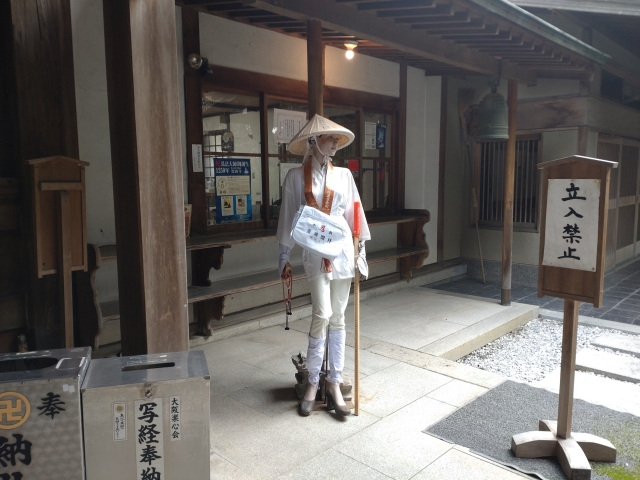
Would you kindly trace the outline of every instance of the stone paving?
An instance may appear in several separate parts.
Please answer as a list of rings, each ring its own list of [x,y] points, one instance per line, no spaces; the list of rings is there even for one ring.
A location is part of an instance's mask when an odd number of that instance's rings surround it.
[[[582,304],[580,308],[580,315],[629,324],[640,325],[640,260],[605,274],[605,288],[602,308],[598,309],[589,304]],[[492,283],[482,284],[479,280],[465,278],[439,285],[432,288],[458,293],[488,298],[499,299],[501,294],[501,284]],[[552,310],[562,312],[564,304],[563,300],[552,297],[537,298],[537,288],[525,286],[513,286],[512,291],[512,301],[538,306],[542,309]]]
[[[306,347],[309,319],[305,318],[291,323],[289,332],[278,326],[256,330],[197,347],[205,351],[211,374],[211,479],[320,479],[515,480],[527,477],[475,455],[466,449],[425,434],[423,430],[503,381],[500,376],[437,357],[420,350],[426,345],[466,329],[474,320],[473,304],[478,306],[475,321],[479,322],[491,313],[487,301],[419,288],[408,289],[362,301],[361,368],[361,408],[359,416],[341,417],[325,411],[316,411],[309,417],[299,417],[293,389],[295,369],[290,358]],[[353,375],[352,306],[347,312],[346,373]]]

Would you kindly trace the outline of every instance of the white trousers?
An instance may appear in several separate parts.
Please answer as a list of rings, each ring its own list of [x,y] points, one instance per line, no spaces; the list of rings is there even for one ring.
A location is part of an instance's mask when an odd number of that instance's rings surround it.
[[[326,275],[308,281],[312,300],[312,319],[310,331],[306,365],[309,372],[309,382],[316,385],[319,381],[319,375],[323,359],[327,326],[329,326],[329,372],[327,380],[332,383],[338,384],[342,382],[342,371],[344,367],[345,333],[345,318],[344,314],[348,301],[351,282],[351,278],[343,279],[329,280]]]

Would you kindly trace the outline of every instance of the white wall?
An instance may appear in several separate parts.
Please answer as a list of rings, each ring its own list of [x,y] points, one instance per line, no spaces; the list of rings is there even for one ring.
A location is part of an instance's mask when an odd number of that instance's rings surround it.
[[[435,263],[437,259],[438,190],[439,172],[440,113],[441,85],[441,77],[426,77],[423,70],[408,67],[407,99],[407,116],[406,120],[407,130],[406,154],[405,189],[405,207],[411,209],[427,209],[430,213],[430,222],[426,224],[424,229],[430,250],[430,256],[425,260],[425,264]]]
[[[209,60],[210,64],[220,66],[279,76],[303,81],[307,81],[306,41],[301,39],[207,14],[200,14],[200,28],[201,54]],[[357,54],[352,61],[345,59],[344,50],[326,46],[325,57],[325,81],[327,85],[398,97],[399,93],[399,64]]]
[[[86,169],[87,213],[87,232],[88,242],[102,245],[115,243],[115,229],[108,108],[102,0],[71,0],[72,31],[78,132],[80,159],[89,162],[90,166]]]

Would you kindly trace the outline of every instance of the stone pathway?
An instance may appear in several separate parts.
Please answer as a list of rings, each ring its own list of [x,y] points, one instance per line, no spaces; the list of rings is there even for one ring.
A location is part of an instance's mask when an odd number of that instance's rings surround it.
[[[606,274],[603,308],[597,309],[587,303],[580,306],[580,315],[636,325],[640,325],[640,260]],[[462,279],[429,288],[433,288],[451,292],[496,299],[500,299],[501,285],[492,283],[485,285],[475,279]],[[525,286],[513,286],[512,291],[512,301],[538,306],[543,309],[563,311],[563,300],[551,297],[537,298],[537,288]]]
[[[507,480],[529,478],[475,455],[463,448],[421,432],[428,427],[503,381],[500,376],[441,358],[424,351],[424,347],[463,331],[505,307],[484,300],[415,288],[408,289],[362,301],[361,368],[361,410],[359,416],[341,417],[325,411],[315,411],[308,417],[299,417],[293,389],[295,369],[290,358],[306,347],[309,324],[308,317],[292,322],[289,332],[278,326],[256,330],[198,347],[205,351],[211,375],[211,479],[326,479]],[[349,306],[347,326],[346,371],[352,378],[353,355],[352,314]]]

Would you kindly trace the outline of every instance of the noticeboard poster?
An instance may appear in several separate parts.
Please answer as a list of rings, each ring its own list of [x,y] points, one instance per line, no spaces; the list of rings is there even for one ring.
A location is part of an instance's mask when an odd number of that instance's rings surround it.
[[[214,173],[216,181],[216,223],[223,223],[247,221],[252,221],[251,180],[251,168],[250,159],[224,158],[216,158],[214,164]]]

